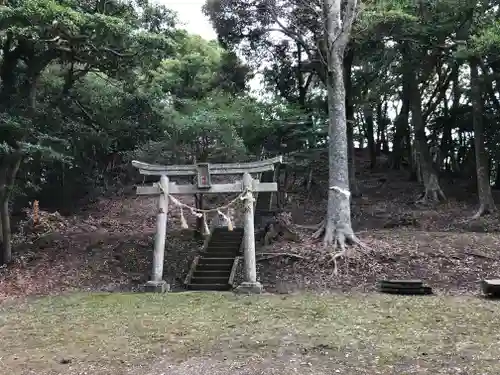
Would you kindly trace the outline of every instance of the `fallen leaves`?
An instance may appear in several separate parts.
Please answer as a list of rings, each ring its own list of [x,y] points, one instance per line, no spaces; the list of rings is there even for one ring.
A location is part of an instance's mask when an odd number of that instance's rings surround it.
[[[436,291],[444,293],[479,293],[479,280],[497,275],[500,268],[498,248],[500,244],[500,223],[496,214],[473,221],[469,220],[470,212],[474,211],[473,204],[452,199],[437,206],[418,206],[413,203],[420,187],[396,175],[390,181],[382,191],[377,185],[360,181],[364,196],[353,200],[352,206],[353,224],[358,237],[373,250],[367,254],[356,251],[356,245],[340,267],[338,277],[332,274],[332,249],[323,247],[321,242],[311,240],[311,232],[297,226],[302,243],[275,243],[267,252],[287,252],[303,256],[306,260],[275,259],[260,265],[261,279],[270,291],[279,291],[287,283],[290,289],[306,289],[320,291],[374,291],[377,280],[388,278],[424,278]],[[297,223],[315,224],[325,216],[326,200],[312,200],[303,195],[296,195],[291,210]]]
[[[153,246],[153,236],[155,229],[155,199],[146,200],[128,199],[101,200],[83,217],[64,217],[59,214],[40,211],[38,225],[33,226],[30,217],[20,224],[21,231],[14,237],[15,251],[14,263],[0,270],[0,302],[15,298],[43,295],[54,295],[74,290],[99,291],[127,291],[134,290],[148,279]],[[193,240],[192,232],[178,231],[172,218],[167,238],[165,276],[174,287],[180,283],[178,279],[188,267],[189,263],[199,248],[199,244]]]
[[[413,205],[413,198],[418,195],[419,187],[401,177],[393,176],[381,191],[380,184],[362,180],[363,196],[354,200],[352,207],[353,221],[356,233],[372,250],[368,253],[357,252],[354,245],[339,268],[339,276],[333,275],[332,249],[322,247],[321,241],[313,241],[309,230],[295,228],[302,240],[298,243],[282,241],[256,251],[268,253],[258,264],[258,274],[267,291],[275,292],[300,290],[331,291],[373,291],[377,280],[384,278],[423,278],[437,291],[443,293],[478,293],[480,279],[498,276],[499,263],[500,225],[497,216],[485,217],[475,221],[469,219],[474,205],[452,199],[435,207]],[[125,196],[99,200],[75,216],[65,217],[57,213],[39,212],[38,226],[33,226],[29,219],[20,225],[21,231],[14,236],[15,250],[15,262],[7,268],[0,269],[0,301],[14,297],[60,293],[72,290],[97,290],[116,291],[135,290],[139,284],[148,279],[157,207],[156,198]],[[169,283],[180,286],[201,244],[193,240],[193,231],[180,231],[179,211],[171,210],[168,217],[168,233],[165,270]],[[305,194],[296,194],[287,210],[293,214],[295,223],[315,224],[323,218],[326,205],[324,197]],[[219,205],[229,198],[221,195],[212,198],[210,205]],[[191,215],[187,217],[190,228],[195,227],[195,218]],[[180,197],[186,204],[193,204],[190,197]],[[241,217],[236,217],[234,222],[241,223]],[[383,229],[389,222],[392,229]]]

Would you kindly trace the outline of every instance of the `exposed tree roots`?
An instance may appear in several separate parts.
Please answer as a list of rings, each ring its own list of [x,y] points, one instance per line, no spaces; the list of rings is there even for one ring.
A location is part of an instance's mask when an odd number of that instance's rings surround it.
[[[437,203],[441,200],[446,200],[446,196],[442,190],[439,186],[431,188],[426,188],[422,196],[418,199],[416,203],[421,204],[433,203]]]
[[[481,216],[485,215],[490,214],[496,211],[495,207],[493,205],[493,209],[492,206],[489,204],[483,204],[485,203],[481,204],[478,210],[471,218],[471,220],[476,220],[480,218]]]
[[[299,225],[295,224],[294,226],[301,229],[314,230],[320,230],[318,229],[324,228],[324,220],[319,223],[314,225]]]
[[[351,245],[358,245],[358,250],[365,254],[371,249],[356,236],[350,228],[346,228],[338,227],[333,230],[327,230],[325,219],[321,224],[321,225],[312,236],[315,239],[320,239],[323,235],[323,246],[326,247],[333,246],[332,251],[332,260],[334,265],[333,274],[338,275],[338,259],[342,258],[347,259],[349,250],[355,250],[347,246]]]
[[[440,186],[438,178],[434,173],[430,174],[424,174],[424,184],[425,188],[424,192],[422,196],[416,203],[437,203],[441,200],[446,200],[446,197]]]
[[[277,257],[288,257],[293,259],[297,259],[301,260],[306,258],[302,256],[297,254],[291,253],[281,252],[283,253],[268,253],[262,252],[260,253],[256,253],[256,257],[258,257],[257,262],[273,259]]]

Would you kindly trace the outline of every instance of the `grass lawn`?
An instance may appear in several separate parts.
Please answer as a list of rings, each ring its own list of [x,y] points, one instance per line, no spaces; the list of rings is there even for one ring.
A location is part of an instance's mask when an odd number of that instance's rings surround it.
[[[149,363],[152,367],[163,358],[173,365],[186,359],[209,357],[225,359],[224,363],[247,363],[275,358],[283,363],[282,372],[273,373],[290,375],[290,362],[304,369],[298,374],[468,374],[500,374],[500,307],[498,303],[471,297],[398,297],[375,294],[324,296],[309,295],[244,297],[217,293],[172,293],[165,295],[137,294],[92,294],[45,298],[20,305],[0,308],[0,365],[2,374],[82,374],[86,372],[94,374],[147,374],[176,373],[167,371],[149,372],[134,366]]]

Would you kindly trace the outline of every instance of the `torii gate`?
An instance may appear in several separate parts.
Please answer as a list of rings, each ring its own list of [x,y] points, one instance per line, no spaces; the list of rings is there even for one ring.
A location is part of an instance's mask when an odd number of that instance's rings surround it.
[[[245,281],[235,289],[239,292],[254,293],[262,293],[262,285],[257,281],[256,272],[255,240],[254,225],[254,205],[253,192],[278,192],[277,182],[262,183],[252,177],[250,173],[260,173],[274,170],[275,164],[282,163],[282,155],[274,158],[255,162],[218,164],[201,163],[190,165],[174,165],[170,166],[144,163],[139,161],[132,161],[132,165],[137,168],[142,175],[151,175],[160,176],[160,181],[150,186],[137,186],[137,195],[159,195],[159,211],[157,215],[157,225],[154,249],[152,279],[145,284],[146,291],[161,292],[168,291],[170,287],[163,279],[163,271],[168,209],[169,195],[188,195],[200,193],[205,194],[240,193],[246,192],[245,203],[244,235],[243,242],[244,247]],[[242,179],[236,183],[220,184],[212,184],[211,175],[242,175]],[[197,176],[197,184],[178,185],[174,182],[170,182],[168,178],[175,176]]]

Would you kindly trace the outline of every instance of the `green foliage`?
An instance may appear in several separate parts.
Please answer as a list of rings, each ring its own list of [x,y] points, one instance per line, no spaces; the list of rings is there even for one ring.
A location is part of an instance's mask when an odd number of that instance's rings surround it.
[[[102,181],[95,176],[101,175],[110,155],[125,149],[133,149],[141,142],[159,133],[154,111],[146,98],[129,90],[130,84],[142,70],[154,68],[174,51],[176,32],[173,28],[173,15],[164,8],[151,6],[145,0],[135,5],[119,1],[93,2],[28,0],[24,1],[7,1],[0,9],[0,39],[2,46],[0,101],[0,134],[3,143],[0,148],[1,181],[9,180],[15,159],[8,155],[21,155],[22,161],[17,180],[19,193],[28,197],[35,191],[51,191],[48,195],[64,201],[64,193],[57,195],[57,190],[70,191],[68,201]],[[6,190],[0,189],[0,199],[7,199]]]
[[[214,42],[208,42],[197,36],[183,35],[178,38],[177,51],[169,59],[164,59],[158,68],[148,73],[142,80],[146,90],[153,92],[160,97],[168,94],[177,99],[189,98],[194,99],[202,99],[215,90],[221,90],[229,94],[235,94],[245,90],[248,77],[248,68],[242,65],[233,54],[224,50]]]
[[[232,51],[225,50],[217,42],[209,42],[175,28],[175,15],[166,8],[143,0],[127,2],[112,0],[104,2],[66,0],[28,0],[24,1],[8,1],[0,9],[0,39],[4,53],[0,62],[0,144],[1,182],[12,169],[12,155],[22,155],[22,163],[16,178],[15,197],[16,207],[24,206],[27,200],[40,199],[42,206],[69,207],[85,194],[101,194],[134,178],[129,163],[131,158],[172,163],[191,162],[195,160],[241,160],[260,149],[260,143],[267,135],[266,108],[245,94],[250,71]],[[0,188],[0,199],[7,198]]]
[[[500,115],[498,92],[500,85],[500,66],[498,62],[499,38],[499,4],[497,0],[477,2],[449,0],[433,2],[418,2],[407,0],[391,0],[381,1],[369,0],[363,2],[362,10],[353,27],[351,42],[347,51],[354,59],[348,100],[360,119],[363,106],[373,109],[383,103],[398,103],[403,95],[404,75],[411,71],[419,80],[424,118],[430,126],[439,118],[439,125],[429,127],[436,138],[444,132],[450,122],[463,122],[456,115],[457,107],[450,111],[453,66],[467,64],[471,58],[481,58],[484,84],[483,95],[487,138],[493,140],[497,130],[491,128]],[[260,67],[267,63],[261,70],[268,89],[286,101],[288,105],[298,109],[307,121],[296,121],[292,129],[282,126],[272,133],[280,138],[304,139],[308,142],[297,142],[297,147],[302,148],[320,140],[322,115],[326,106],[326,97],[324,89],[325,76],[324,21],[320,2],[307,3],[301,0],[285,1],[267,1],[206,0],[205,10],[218,34],[221,43],[235,51],[242,51],[251,62]],[[459,93],[470,100],[469,85],[465,72],[461,71],[459,82],[461,86]],[[375,125],[387,125],[387,113],[380,113]],[[366,135],[366,125],[358,122],[356,126],[358,134]],[[388,123],[389,132],[394,132],[395,124]],[[461,132],[470,132],[461,125],[457,125]],[[399,102],[399,109],[391,116],[393,121],[401,107]]]
[[[478,30],[476,35],[471,36],[472,48],[473,52],[477,55],[483,56],[492,54],[498,57],[498,52],[500,49],[500,20],[494,20],[493,22]]]
[[[246,119],[245,115],[249,114],[243,107],[247,104],[242,100],[220,95],[197,100],[187,99],[182,101],[183,111],[175,113],[170,119],[171,123],[166,126],[168,136],[154,140],[148,144],[146,148],[142,148],[136,151],[135,157],[145,161],[170,164],[175,163],[191,163],[195,160],[226,161],[238,160],[246,156],[246,148],[244,142],[238,131]]]

